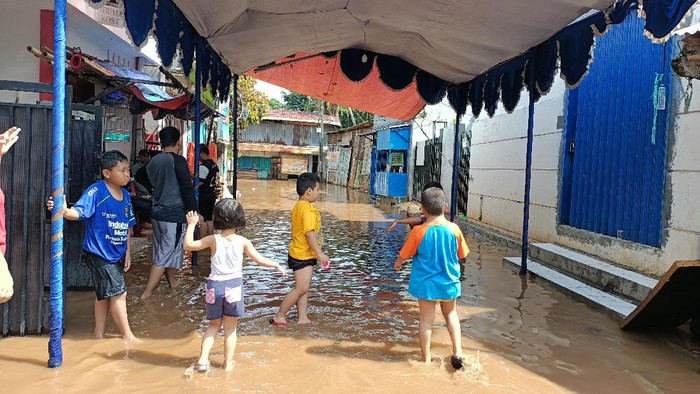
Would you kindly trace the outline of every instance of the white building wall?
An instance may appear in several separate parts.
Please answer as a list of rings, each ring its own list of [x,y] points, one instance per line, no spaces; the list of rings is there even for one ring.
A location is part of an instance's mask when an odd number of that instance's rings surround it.
[[[522,224],[528,113],[527,102],[527,94],[524,90],[519,105],[511,115],[500,109],[491,120],[484,112],[473,124],[472,135],[468,215],[470,219],[479,220],[486,224],[511,233],[522,233]],[[563,82],[557,80],[548,95],[542,97],[535,107],[531,199],[530,232],[532,237],[542,239],[550,238],[555,235],[555,222],[557,211],[557,198],[558,172],[563,131],[559,117],[563,116],[564,88]]]

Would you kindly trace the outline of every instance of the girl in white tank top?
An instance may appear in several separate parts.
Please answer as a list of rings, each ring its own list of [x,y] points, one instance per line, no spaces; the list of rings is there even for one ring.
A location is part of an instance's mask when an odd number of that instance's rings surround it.
[[[205,372],[210,369],[209,354],[223,322],[225,337],[225,370],[230,371],[233,367],[233,359],[236,340],[237,319],[245,315],[242,271],[243,255],[247,255],[258,265],[275,269],[286,277],[286,272],[278,263],[264,257],[255,249],[250,241],[236,233],[237,229],[245,227],[246,222],[243,208],[236,199],[221,199],[214,207],[213,220],[215,229],[221,230],[220,234],[210,235],[195,241],[194,232],[200,217],[198,213],[193,211],[187,214],[187,226],[184,245],[185,250],[192,251],[211,250],[211,270],[207,282],[205,297],[209,325],[203,336],[201,354],[195,366],[196,371]]]

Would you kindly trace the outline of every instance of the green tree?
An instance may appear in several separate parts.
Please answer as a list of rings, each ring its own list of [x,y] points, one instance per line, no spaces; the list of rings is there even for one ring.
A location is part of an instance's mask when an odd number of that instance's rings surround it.
[[[275,98],[271,98],[270,100],[269,98],[269,103],[270,109],[282,109],[284,108],[284,104],[277,99]]]
[[[239,117],[238,121],[239,131],[244,129],[251,124],[258,124],[270,109],[270,102],[267,96],[263,93],[255,89],[256,79],[246,76],[240,76],[238,83],[238,91],[239,95],[238,108],[238,113]],[[233,102],[233,89],[231,89],[230,100],[231,106]]]
[[[370,113],[350,108],[345,106],[324,102],[324,113],[338,117],[343,128],[350,127],[373,119],[374,115]],[[286,109],[309,112],[318,112],[321,106],[321,101],[295,92],[283,93],[284,107]]]

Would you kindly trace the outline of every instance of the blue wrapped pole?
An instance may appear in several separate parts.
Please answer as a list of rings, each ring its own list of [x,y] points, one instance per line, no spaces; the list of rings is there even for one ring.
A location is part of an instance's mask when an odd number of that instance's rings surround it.
[[[199,182],[200,137],[201,131],[201,94],[202,72],[204,58],[203,54],[204,48],[204,41],[202,37],[198,35],[196,39],[196,57],[195,80],[195,108],[193,133],[194,151],[194,171],[195,199],[198,204],[199,198],[199,191],[196,187]],[[194,267],[198,266],[198,256],[197,252],[192,252],[192,266]],[[196,231],[195,237],[199,236]]]
[[[51,270],[50,274],[49,323],[50,331],[48,368],[55,368],[60,367],[63,361],[62,346],[63,320],[63,228],[64,222],[62,214],[64,199],[64,148],[65,126],[65,94],[66,84],[65,75],[66,53],[66,32],[65,28],[66,14],[66,0],[55,0],[54,38],[53,92],[52,123],[53,127],[52,144],[52,195],[54,203],[51,221]]]
[[[458,181],[459,167],[461,151],[461,140],[459,130],[459,123],[460,117],[457,113],[455,121],[454,152],[453,157],[453,167],[452,180],[451,193],[450,216],[450,221],[454,222],[457,213]]]
[[[233,170],[232,190],[233,197],[237,199],[237,192],[238,160],[238,95],[238,87],[239,75],[234,73],[233,84],[233,109],[232,113],[233,125],[233,157],[232,164]]]
[[[525,275],[527,272],[527,261],[529,250],[529,241],[528,237],[529,229],[530,189],[531,183],[532,159],[532,153],[534,134],[534,125],[535,85],[535,57],[533,54],[528,61],[529,72],[528,75],[529,98],[528,119],[526,156],[525,179],[523,225],[521,260],[521,266],[520,275]]]

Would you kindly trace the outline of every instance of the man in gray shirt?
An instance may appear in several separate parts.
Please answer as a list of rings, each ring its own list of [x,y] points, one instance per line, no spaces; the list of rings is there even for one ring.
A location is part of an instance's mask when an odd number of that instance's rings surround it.
[[[187,212],[197,210],[197,205],[194,193],[193,181],[188,168],[186,159],[178,153],[182,150],[181,134],[179,130],[173,127],[165,127],[158,133],[163,152],[151,159],[147,165],[138,171],[135,177],[136,181],[152,191],[152,206],[151,217],[153,228],[153,264],[146,287],[141,298],[146,299],[150,297],[164,273],[171,288],[177,287],[176,272],[182,268],[184,253],[183,246]]]

